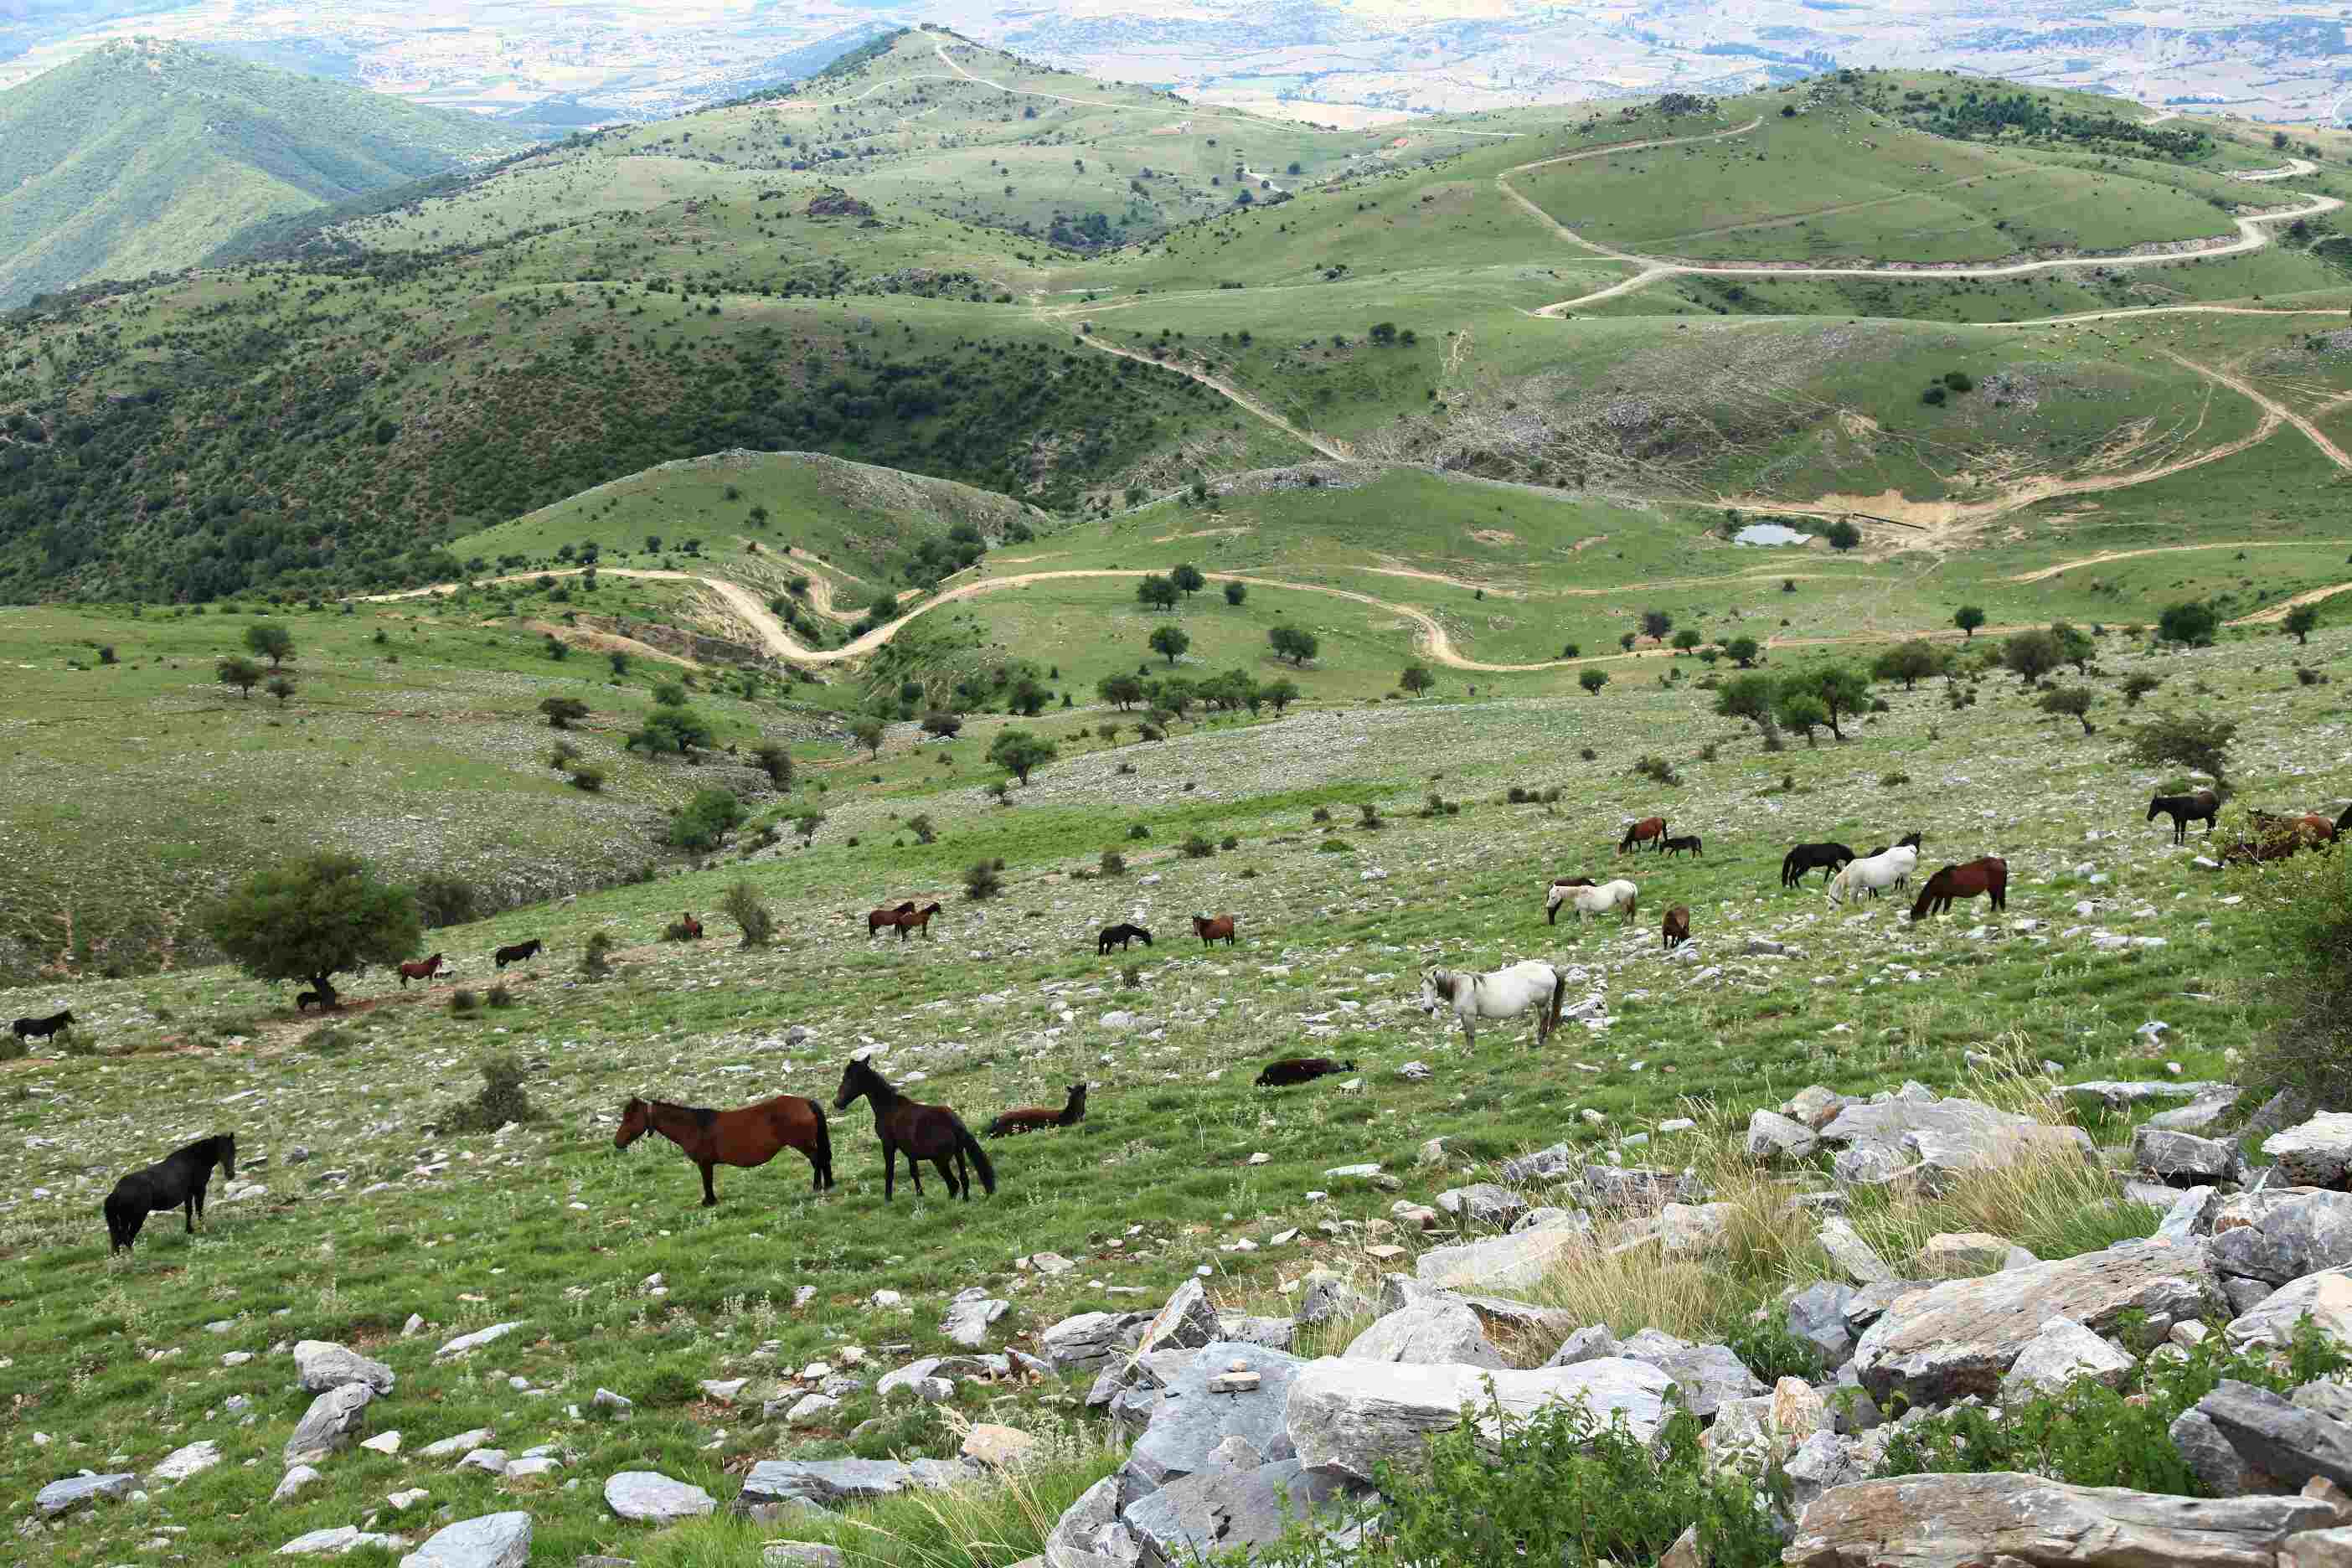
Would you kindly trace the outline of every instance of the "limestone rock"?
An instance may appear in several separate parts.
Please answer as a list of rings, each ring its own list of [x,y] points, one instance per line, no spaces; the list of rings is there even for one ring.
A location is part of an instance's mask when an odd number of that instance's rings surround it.
[[[734,1506],[738,1512],[770,1504],[793,1504],[824,1508],[887,1497],[911,1489],[940,1489],[971,1474],[961,1463],[926,1459],[911,1461],[843,1458],[813,1460],[767,1460],[757,1463],[746,1478]]]
[[[436,1355],[436,1360],[460,1355],[500,1339],[524,1325],[518,1321],[498,1324],[452,1339],[442,1346]],[[508,1516],[495,1515],[489,1518],[503,1518]]]
[[[77,1508],[101,1500],[116,1500],[127,1495],[139,1479],[134,1473],[77,1476],[49,1483],[39,1489],[35,1500],[36,1510],[45,1517],[55,1517]]]
[[[1920,1271],[1934,1278],[1974,1277],[1999,1270],[2004,1266],[2011,1245],[2006,1239],[1980,1232],[1942,1233],[1929,1237],[1919,1251]]]
[[[985,1291],[975,1288],[961,1291],[950,1304],[940,1325],[941,1333],[954,1342],[969,1349],[979,1349],[987,1343],[990,1329],[1011,1307],[1006,1300],[990,1298]]]
[[[397,1537],[362,1531],[357,1526],[345,1525],[307,1532],[278,1547],[278,1555],[343,1555],[355,1551],[372,1548],[391,1550],[401,1544]]]
[[[1759,1109],[1751,1114],[1746,1134],[1746,1151],[1749,1157],[1769,1163],[1794,1163],[1808,1160],[1820,1146],[1820,1139],[1810,1126],[1791,1117]]]
[[[157,1464],[148,1476],[150,1482],[174,1481],[187,1479],[209,1469],[220,1463],[222,1457],[217,1442],[205,1440],[178,1448]]]
[[[366,1408],[375,1393],[365,1382],[344,1384],[318,1395],[284,1446],[284,1459],[289,1465],[317,1460],[348,1445],[362,1419]]]
[[[2237,1179],[2241,1165],[2240,1154],[2232,1144],[2187,1132],[2142,1126],[2135,1131],[2131,1146],[2136,1167],[2170,1184],[2207,1184]]]
[[[2299,1326],[2307,1320],[2345,1344],[2352,1344],[2352,1269],[2337,1268],[2305,1276],[2275,1290],[2242,1311],[2224,1330],[2229,1343],[2237,1349],[2259,1344],[2283,1347],[2291,1343]]]
[[[1832,1215],[1822,1219],[1817,1232],[1817,1242],[1836,1267],[1859,1285],[1872,1285],[1895,1279],[1895,1272],[1843,1216]]]
[[[1845,1308],[1855,1293],[1851,1286],[1825,1279],[1806,1287],[1791,1295],[1784,1310],[1788,1332],[1814,1348],[1822,1355],[1824,1365],[1833,1370],[1849,1361],[1855,1338],[1845,1323]]]
[[[1434,1201],[1438,1209],[1459,1222],[1506,1230],[1529,1207],[1525,1195],[1493,1183],[1480,1183],[1440,1193]]]
[[[1507,1364],[1502,1355],[1486,1336],[1482,1321],[1467,1305],[1431,1302],[1410,1307],[1384,1315],[1356,1337],[1342,1353],[1345,1358],[1426,1364],[1455,1363],[1498,1368]]]
[[[2251,1470],[2242,1456],[2206,1415],[2194,1407],[2182,1412],[2170,1425],[2167,1434],[2183,1460],[2212,1496],[2226,1497],[2242,1495],[2255,1489]]]
[[[2263,1389],[2231,1379],[2223,1379],[2196,1406],[2250,1468],[2283,1483],[2295,1487],[2322,1476],[2340,1486],[2352,1479],[2352,1426]]]
[[[2254,1278],[2276,1287],[2320,1271],[2352,1265],[2352,1194],[2311,1187],[2271,1188],[2235,1196],[2221,1204],[2213,1215],[2211,1254],[2215,1269],[2223,1274]]]
[[[2276,1163],[2275,1179],[2294,1185],[2341,1189],[2352,1179],[2352,1112],[2323,1112],[2298,1125],[2271,1135],[2261,1147]]]
[[[303,1489],[321,1478],[321,1472],[310,1465],[296,1465],[286,1472],[274,1490],[270,1500],[274,1503],[288,1501],[297,1497]]]
[[[1119,1521],[1120,1482],[1115,1475],[1096,1482],[1062,1515],[1044,1542],[1044,1559],[1050,1568],[1135,1568],[1140,1555],[1140,1544]]]
[[[1194,1475],[1171,1484],[1129,1507],[1122,1521],[1142,1543],[1149,1561],[1169,1563],[1205,1563],[1238,1550],[1271,1544],[1280,1538],[1288,1524],[1353,1489],[1335,1479],[1307,1471],[1298,1461],[1291,1459],[1244,1471],[1219,1470]]]
[[[1025,1431],[1001,1424],[982,1422],[974,1424],[965,1436],[960,1451],[964,1458],[973,1464],[998,1470],[1016,1468],[1036,1456],[1040,1447],[1039,1439]]]
[[[1186,1279],[1149,1322],[1136,1346],[1136,1354],[1147,1355],[1159,1351],[1200,1348],[1219,1338],[1219,1321],[1201,1279],[1194,1278]]]
[[[2119,1387],[2137,1363],[2079,1323],[2060,1316],[2048,1320],[2021,1351],[2002,1384],[2003,1399],[2013,1402],[2038,1393],[2056,1394],[2078,1378],[2089,1376],[2110,1389]]]
[[[355,1382],[367,1384],[376,1394],[391,1393],[396,1378],[391,1368],[335,1342],[306,1340],[296,1343],[293,1352],[299,1380],[304,1391],[316,1394]]]
[[[1589,1244],[1581,1230],[1564,1228],[1523,1231],[1424,1251],[1415,1261],[1416,1277],[1426,1285],[1504,1292],[1535,1287],[1566,1258]]]
[[[1521,1418],[1551,1403],[1581,1398],[1600,1421],[1622,1411],[1635,1440],[1645,1441],[1664,1423],[1673,1380],[1655,1367],[1618,1357],[1561,1368],[1529,1371],[1398,1364],[1327,1357],[1300,1368],[1290,1391],[1286,1431],[1301,1464],[1327,1476],[1369,1484],[1376,1462],[1386,1458],[1409,1471],[1423,1463],[1426,1436],[1457,1427],[1465,1405],[1490,1413],[1478,1417],[1480,1436],[1487,1446],[1495,1442],[1491,1413],[1496,1402],[1508,1418]]]
[[[1331,1269],[1317,1268],[1306,1275],[1301,1283],[1297,1318],[1299,1324],[1310,1326],[1329,1321],[1359,1317],[1372,1311],[1372,1300],[1344,1275]]]
[[[845,1568],[845,1560],[838,1548],[821,1542],[785,1541],[771,1541],[763,1543],[761,1550],[761,1568]]]
[[[1726,1401],[1755,1397],[1767,1392],[1764,1385],[1728,1347],[1719,1344],[1695,1343],[1647,1328],[1620,1343],[1619,1356],[1654,1366],[1667,1373],[1682,1390],[1685,1406],[1702,1421],[1708,1420]]]
[[[682,1519],[709,1516],[716,1510],[716,1500],[703,1489],[652,1471],[622,1471],[608,1478],[604,1489],[604,1500],[617,1516],[628,1520],[664,1525]]]
[[[1153,1490],[1207,1468],[1219,1445],[1233,1436],[1242,1437],[1261,1454],[1273,1453],[1284,1431],[1285,1413],[1296,1394],[1296,1381],[1306,1363],[1282,1352],[1230,1342],[1217,1342],[1202,1348],[1169,1377],[1119,1472],[1123,1500],[1129,1504]],[[1231,1373],[1236,1363],[1258,1377],[1255,1386],[1233,1394],[1212,1392],[1212,1383]],[[1374,1366],[1381,1363],[1363,1362],[1349,1365]]]
[[[530,1513],[509,1510],[453,1523],[428,1539],[418,1550],[402,1558],[400,1568],[525,1568],[530,1553],[532,1521]]]
[[[1149,1314],[1101,1311],[1092,1311],[1069,1317],[1044,1330],[1039,1341],[1047,1359],[1056,1372],[1083,1368],[1099,1368],[1126,1354],[1130,1342],[1128,1336],[1139,1325],[1151,1321]]]

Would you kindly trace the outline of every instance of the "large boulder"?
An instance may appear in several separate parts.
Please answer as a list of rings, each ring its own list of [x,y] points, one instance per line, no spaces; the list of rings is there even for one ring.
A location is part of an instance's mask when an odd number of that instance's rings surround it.
[[[791,1504],[824,1508],[877,1500],[913,1489],[942,1489],[974,1473],[961,1462],[923,1459],[911,1461],[842,1458],[812,1460],[768,1460],[756,1463],[743,1482],[735,1505],[737,1511],[747,1512],[765,1505]]]
[[[1122,1521],[1142,1544],[1148,1560],[1172,1564],[1220,1561],[1226,1552],[1274,1543],[1291,1522],[1355,1489],[1339,1480],[1307,1470],[1298,1461],[1289,1459],[1250,1469],[1218,1469],[1184,1478],[1129,1506]]]
[[[1039,1342],[1055,1372],[1102,1367],[1126,1355],[1134,1343],[1137,1330],[1152,1320],[1150,1313],[1092,1311],[1066,1318],[1043,1331]]]
[[[1555,1339],[1578,1326],[1578,1319],[1566,1310],[1542,1306],[1512,1298],[1429,1286],[1408,1275],[1392,1272],[1382,1276],[1378,1310],[1385,1314],[1421,1305],[1461,1305],[1475,1313],[1491,1336],[1531,1336]]]
[[[134,1473],[87,1474],[50,1482],[40,1489],[34,1500],[37,1510],[45,1517],[54,1517],[87,1504],[121,1499],[128,1494],[139,1479]]]
[[[1917,1163],[1932,1178],[2004,1166],[2023,1156],[2058,1153],[2088,1161],[2095,1158],[2095,1146],[2082,1128],[2055,1126],[1972,1100],[1958,1099],[1934,1100],[1899,1096],[1874,1103],[1844,1105],[1819,1131],[1822,1142],[1836,1149],[1876,1154],[1878,1161],[1904,1168]]]
[[[2225,1141],[2205,1138],[2192,1133],[2142,1126],[2135,1131],[2131,1148],[2134,1166],[2165,1183],[2176,1185],[2209,1184],[2240,1178],[2242,1160],[2234,1145]]]
[[[2273,1134],[2263,1142],[2262,1149],[2275,1162],[2277,1180],[2297,1185],[2341,1189],[2352,1182],[2352,1112],[2323,1112],[2294,1127]]]
[[[2079,1378],[2089,1377],[2112,1389],[2119,1387],[2137,1364],[2135,1359],[2071,1320],[2060,1317],[2048,1320],[2020,1352],[2002,1383],[2002,1398],[2012,1402],[2038,1394],[2056,1394]]]
[[[606,1503],[618,1517],[637,1521],[665,1524],[682,1519],[709,1516],[715,1511],[716,1501],[704,1489],[651,1471],[622,1471],[609,1478],[603,1491]]]
[[[1261,1454],[1269,1454],[1285,1430],[1286,1411],[1305,1363],[1286,1353],[1241,1342],[1218,1341],[1200,1349],[1187,1365],[1169,1377],[1120,1472],[1123,1501],[1129,1506],[1150,1491],[1210,1467],[1212,1451],[1229,1437],[1241,1436]],[[1246,1385],[1234,1388],[1234,1372],[1238,1362]]]
[[[2208,1317],[2221,1310],[2221,1297],[2200,1247],[2145,1243],[2014,1268],[1980,1279],[1948,1281],[1899,1298],[1861,1335],[1853,1363],[1862,1385],[1883,1405],[1898,1391],[1912,1404],[1940,1404],[1970,1393],[1991,1398],[2021,1353],[2051,1318],[2066,1318],[2097,1333],[2111,1331],[2130,1313],[2179,1320]]]
[[[1478,1290],[1508,1291],[1535,1288],[1567,1258],[1591,1244],[1581,1229],[1564,1226],[1523,1231],[1450,1247],[1433,1247],[1421,1254],[1415,1261],[1416,1278],[1425,1285]]]
[[[1833,1264],[1858,1285],[1868,1286],[1894,1280],[1895,1272],[1843,1215],[1830,1215],[1820,1222],[1816,1241]]]
[[[1297,1323],[1309,1326],[1329,1321],[1362,1316],[1372,1310],[1372,1300],[1344,1274],[1325,1268],[1310,1270],[1301,1281],[1297,1316]]]
[[[1201,1348],[1221,1338],[1219,1318],[1200,1279],[1192,1278],[1185,1280],[1145,1327],[1136,1347],[1137,1355],[1148,1355],[1157,1352]]]
[[[1482,1321],[1471,1308],[1459,1302],[1430,1301],[1385,1314],[1355,1338],[1342,1353],[1346,1358],[1427,1364],[1454,1363],[1496,1368],[1507,1364],[1502,1355],[1486,1336]]]
[[[2352,1194],[2307,1186],[2245,1193],[2224,1201],[2213,1214],[2210,1254],[2215,1269],[2223,1274],[2258,1279],[2276,1288],[2323,1270],[2352,1265]]]
[[[301,1388],[316,1395],[351,1383],[365,1383],[377,1394],[391,1393],[396,1378],[390,1367],[360,1354],[337,1342],[305,1340],[297,1343],[292,1351]]]
[[[1120,1481],[1112,1475],[1094,1483],[1061,1517],[1045,1540],[1042,1554],[1048,1568],[1135,1568],[1140,1554],[1140,1544],[1120,1521]]]
[[[403,1557],[399,1568],[525,1568],[530,1555],[532,1534],[532,1516],[523,1511],[505,1511],[455,1522],[433,1535],[416,1551]]]
[[[1820,1352],[1824,1365],[1833,1370],[1850,1360],[1855,1337],[1845,1322],[1845,1310],[1855,1293],[1852,1286],[1822,1279],[1798,1290],[1789,1298],[1785,1310],[1787,1331]]]
[[[365,1383],[351,1383],[319,1394],[286,1442],[283,1452],[286,1464],[292,1465],[316,1460],[349,1445],[375,1392]]]
[[[1600,1422],[1622,1413],[1632,1436],[1644,1442],[1665,1423],[1674,1380],[1656,1367],[1621,1358],[1604,1358],[1561,1368],[1529,1371],[1398,1364],[1326,1357],[1301,1367],[1290,1390],[1286,1429],[1301,1464],[1327,1477],[1370,1484],[1377,1463],[1385,1458],[1410,1471],[1423,1464],[1426,1437],[1458,1427],[1465,1405],[1473,1408],[1482,1443],[1491,1447],[1497,1440],[1493,1422],[1497,1405],[1506,1418],[1521,1419],[1551,1404],[1581,1399]]]
[[[2015,1472],[1919,1475],[1858,1482],[1829,1489],[1805,1509],[1781,1562],[1794,1568],[2268,1568],[2284,1536],[2335,1524],[2333,1505],[2306,1498],[2189,1499],[2108,1488],[2075,1487]]]
[[[1645,1329],[1620,1343],[1617,1355],[1651,1365],[1667,1373],[1680,1388],[1685,1408],[1703,1422],[1711,1418],[1727,1401],[1755,1397],[1767,1393],[1766,1386],[1727,1345],[1689,1342],[1654,1329]]]
[[[2352,1426],[2270,1392],[2232,1379],[2223,1379],[2196,1406],[2252,1469],[2288,1487],[2299,1487],[2319,1476],[2342,1486],[2352,1483]]]
[[[1493,1183],[1480,1183],[1443,1192],[1435,1198],[1436,1207],[1460,1223],[1505,1230],[1528,1209],[1525,1195]]]
[[[1748,1155],[1761,1162],[1795,1163],[1811,1158],[1821,1143],[1814,1130],[1796,1119],[1760,1108],[1752,1113],[1747,1129],[1745,1145]]]
[[[2352,1269],[2336,1268],[2305,1276],[2276,1289],[2228,1323],[2224,1333],[2231,1346],[2241,1349],[2257,1345],[2284,1346],[2290,1343],[2305,1321],[2352,1348]]]

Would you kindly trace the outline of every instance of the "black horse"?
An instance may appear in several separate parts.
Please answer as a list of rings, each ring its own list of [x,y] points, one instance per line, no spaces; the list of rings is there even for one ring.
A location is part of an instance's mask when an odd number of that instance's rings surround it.
[[[304,991],[298,994],[296,1000],[298,1013],[307,1010],[310,1006],[316,1005],[323,1009],[335,1005],[331,995],[317,991]]]
[[[2218,817],[2220,801],[2214,791],[2201,789],[2190,795],[2168,796],[2159,795],[2151,798],[2145,820],[2151,821],[2160,813],[2173,818],[2174,844],[2185,844],[2187,826],[2190,822],[2201,820],[2207,825],[2209,839],[2212,835]],[[2352,811],[2347,811],[2346,819],[2352,819]]]
[[[69,1008],[45,1018],[21,1017],[15,1020],[12,1026],[15,1037],[20,1040],[31,1037],[47,1038],[61,1030],[69,1029],[75,1021]]]
[[[845,1065],[834,1108],[845,1111],[860,1096],[866,1098],[875,1116],[876,1129],[885,1154],[886,1204],[894,1194],[896,1161],[900,1151],[905,1153],[917,1196],[922,1196],[919,1161],[928,1160],[936,1165],[951,1198],[960,1194],[968,1203],[972,1173],[976,1173],[984,1190],[992,1196],[997,1179],[988,1156],[956,1113],[948,1107],[924,1104],[906,1099],[862,1058],[852,1058]]]
[[[1684,836],[1664,839],[1662,847],[1664,853],[1672,856],[1686,851],[1703,858],[1703,839],[1697,836]]]
[[[215,1163],[219,1165],[226,1179],[235,1181],[235,1133],[223,1133],[185,1145],[157,1163],[121,1178],[105,1201],[104,1212],[113,1252],[131,1248],[149,1213],[184,1208],[187,1234],[193,1234],[203,1215],[206,1188]]]
[[[2343,814],[2336,819],[2336,826],[2339,839],[2352,834],[2352,806],[2348,806]]]
[[[1797,844],[1784,858],[1781,872],[1781,886],[1785,889],[1800,885],[1810,871],[1818,868],[1832,875],[1856,858],[1851,847],[1836,843]]]
[[[502,970],[508,963],[528,960],[540,954],[544,948],[541,939],[533,939],[522,943],[499,947],[494,951],[494,967]]]
[[[1310,1081],[1323,1076],[1357,1070],[1355,1060],[1336,1061],[1327,1058],[1287,1058],[1270,1063],[1255,1080],[1255,1087],[1287,1087]]]
[[[1105,929],[1098,934],[1098,955],[1107,955],[1116,944],[1121,951],[1128,951],[1133,940],[1141,940],[1147,947],[1152,945],[1151,932],[1136,924],[1123,922]]]

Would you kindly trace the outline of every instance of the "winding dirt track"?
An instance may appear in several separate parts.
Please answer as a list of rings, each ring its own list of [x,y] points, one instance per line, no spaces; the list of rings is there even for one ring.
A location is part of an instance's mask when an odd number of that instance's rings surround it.
[[[2352,459],[2305,417],[2270,398],[2249,383],[2232,374],[2189,359],[2170,350],[2163,349],[2165,356],[2192,372],[2240,394],[2272,416],[2294,426],[2320,449],[2339,469],[2352,470]]]

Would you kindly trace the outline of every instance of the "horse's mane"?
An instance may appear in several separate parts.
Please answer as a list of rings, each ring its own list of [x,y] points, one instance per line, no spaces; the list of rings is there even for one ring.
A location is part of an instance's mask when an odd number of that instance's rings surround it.
[[[217,1161],[221,1147],[225,1144],[234,1148],[235,1133],[225,1133],[208,1136],[193,1142],[174,1151],[166,1160],[177,1159],[183,1156],[202,1156]]]

